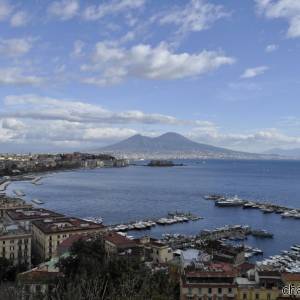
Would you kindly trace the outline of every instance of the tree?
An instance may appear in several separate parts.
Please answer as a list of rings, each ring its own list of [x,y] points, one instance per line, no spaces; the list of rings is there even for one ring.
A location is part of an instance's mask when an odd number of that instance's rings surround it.
[[[103,241],[99,239],[87,241],[82,240],[77,242],[72,246],[69,257],[60,260],[59,263],[60,270],[66,275],[60,283],[58,287],[55,299],[74,300],[97,300],[101,299],[110,300],[124,300],[128,299],[135,300],[156,300],[179,299],[179,294],[178,281],[169,276],[165,271],[153,272],[138,260],[127,256],[107,256],[105,252]]]

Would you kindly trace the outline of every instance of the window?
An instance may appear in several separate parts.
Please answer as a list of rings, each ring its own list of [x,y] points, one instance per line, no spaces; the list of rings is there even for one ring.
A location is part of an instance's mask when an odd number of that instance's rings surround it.
[[[201,296],[202,290],[201,288],[198,288],[198,292]]]
[[[218,288],[218,294],[221,294],[222,292],[222,288]]]
[[[256,300],[259,300],[259,294],[256,294],[255,297]]]
[[[190,294],[191,296],[192,292],[192,288],[189,288],[188,290],[188,294]]]
[[[228,293],[232,293],[232,288],[228,288]]]
[[[245,292],[243,295],[243,299],[246,300],[247,298],[247,294]]]
[[[208,294],[211,294],[212,292],[212,288],[208,288]]]
[[[10,240],[10,244],[14,244],[14,240]]]
[[[267,296],[267,300],[271,300],[271,295],[269,293]]]

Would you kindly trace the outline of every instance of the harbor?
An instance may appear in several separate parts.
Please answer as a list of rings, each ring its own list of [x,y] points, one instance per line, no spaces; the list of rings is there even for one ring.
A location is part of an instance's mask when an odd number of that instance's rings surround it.
[[[169,212],[167,216],[166,217],[149,219],[145,220],[142,220],[134,222],[129,222],[125,224],[121,224],[111,225],[110,228],[115,231],[121,231],[140,230],[150,229],[152,227],[159,225],[163,226],[168,225],[187,222],[200,220],[204,218],[203,217],[197,216],[189,212],[187,213],[183,212],[179,212],[175,211],[177,212]]]
[[[291,218],[300,220],[300,209],[292,208],[280,205],[249,200],[242,199],[237,196],[232,197],[228,197],[221,195],[211,194],[213,195],[208,195],[204,197],[207,200],[211,200],[215,202],[215,206],[223,208],[230,207],[239,207],[245,209],[255,209],[259,210],[264,214],[269,214],[273,213],[281,215],[282,218]]]
[[[298,273],[300,272],[300,244],[293,244],[295,245],[291,246],[290,250],[285,250],[281,251],[281,254],[271,256],[263,260],[256,262],[259,267],[269,268],[273,270],[277,270],[281,272]]]

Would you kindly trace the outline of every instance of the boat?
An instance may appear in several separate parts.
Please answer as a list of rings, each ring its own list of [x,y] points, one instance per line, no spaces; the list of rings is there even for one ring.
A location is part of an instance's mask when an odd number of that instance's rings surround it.
[[[265,214],[272,213],[275,211],[271,208],[262,208],[261,211]]]
[[[15,190],[13,191],[15,195],[20,196],[25,196],[26,195],[23,191],[19,190]]]
[[[42,183],[38,182],[43,178],[41,176],[37,176],[39,177],[35,177],[32,181],[31,179],[31,183],[36,185],[40,185]]]
[[[82,219],[89,222],[93,222],[99,224],[103,223],[103,219],[100,217],[87,217]]]
[[[207,195],[203,197],[207,200],[219,200],[224,199],[225,201],[225,199],[222,195],[214,194],[210,194],[212,195]]]
[[[251,209],[256,208],[255,205],[256,204],[252,202],[248,202],[244,204],[243,207],[245,209]]]
[[[33,203],[40,205],[44,204],[44,202],[39,200],[35,198],[31,200]]]
[[[265,238],[273,238],[273,234],[268,232],[269,231],[263,230],[252,230],[252,234],[254,237]]]

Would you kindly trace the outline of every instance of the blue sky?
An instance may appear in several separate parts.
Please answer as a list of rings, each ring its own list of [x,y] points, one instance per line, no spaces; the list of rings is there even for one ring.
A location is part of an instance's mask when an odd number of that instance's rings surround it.
[[[176,131],[196,141],[240,150],[261,152],[274,147],[289,148],[300,148],[300,54],[300,0],[248,0],[242,1],[208,0],[186,0],[174,1],[134,0],[88,1],[72,0],[46,1],[32,0],[24,1],[0,0],[0,134],[1,152],[50,151],[92,149],[118,141],[137,133],[153,136],[169,131]]]

